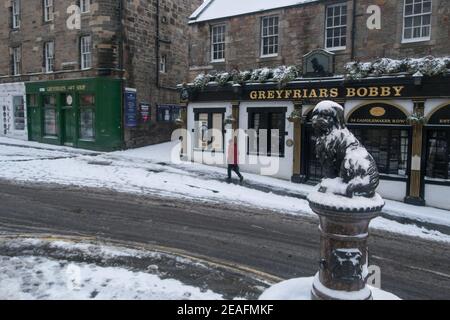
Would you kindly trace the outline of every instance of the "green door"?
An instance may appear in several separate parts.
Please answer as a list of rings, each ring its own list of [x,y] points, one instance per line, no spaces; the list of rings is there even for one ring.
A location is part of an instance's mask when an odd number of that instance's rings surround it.
[[[32,141],[40,141],[41,137],[41,112],[39,107],[28,107],[28,118],[30,134],[29,135],[29,139]]]
[[[75,117],[76,113],[73,104],[73,94],[67,94],[63,95],[61,112],[62,110],[62,118],[63,124],[62,129],[63,137],[63,144],[73,146],[75,139]]]

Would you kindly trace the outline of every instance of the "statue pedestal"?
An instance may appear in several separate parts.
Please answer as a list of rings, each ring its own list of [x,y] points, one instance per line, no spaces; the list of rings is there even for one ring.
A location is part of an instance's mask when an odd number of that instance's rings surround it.
[[[368,250],[367,245],[369,222],[379,216],[385,202],[378,194],[371,199],[362,197],[349,198],[329,193],[314,192],[309,195],[308,200],[311,208],[319,217],[321,238],[319,271],[313,283],[312,298],[319,300],[372,300],[372,292],[366,284],[368,273]]]

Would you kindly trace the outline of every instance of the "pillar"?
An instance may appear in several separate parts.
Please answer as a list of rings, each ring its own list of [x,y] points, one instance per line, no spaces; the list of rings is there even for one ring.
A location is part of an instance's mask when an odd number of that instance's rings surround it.
[[[302,146],[303,132],[302,127],[304,124],[301,118],[293,122],[294,126],[294,144],[293,167],[293,171],[292,182],[297,183],[302,183],[305,181],[305,177],[302,173],[301,167],[302,153]],[[303,108],[301,103],[294,104],[294,109],[298,114],[302,114]]]

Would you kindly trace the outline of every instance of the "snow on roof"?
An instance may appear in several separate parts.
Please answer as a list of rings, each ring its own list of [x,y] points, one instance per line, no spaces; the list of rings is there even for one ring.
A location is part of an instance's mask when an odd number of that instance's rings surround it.
[[[245,14],[252,13],[297,5],[317,1],[319,0],[205,0],[201,6],[190,16],[191,23],[213,20]]]

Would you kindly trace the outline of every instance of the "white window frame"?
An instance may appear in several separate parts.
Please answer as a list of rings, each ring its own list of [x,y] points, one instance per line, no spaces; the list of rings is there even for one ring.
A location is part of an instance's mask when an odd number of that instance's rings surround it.
[[[88,13],[90,12],[90,8],[91,0],[80,0],[80,12],[83,13]]]
[[[428,13],[423,13],[423,11],[419,14],[415,14],[413,13],[409,15],[406,14],[406,11],[407,1],[405,0],[403,2],[403,18],[402,39],[402,43],[412,43],[416,42],[431,41],[432,21],[433,2],[434,1],[430,0],[431,7],[430,8],[430,12]],[[414,20],[415,17],[421,17],[423,20],[423,16],[427,15],[431,16],[430,17],[430,23],[431,24],[427,25],[420,24],[420,28],[422,33],[424,27],[427,26],[429,27],[429,35],[425,37],[413,37],[412,33],[412,38],[405,38],[406,24],[406,20],[407,18],[411,18]],[[420,1],[422,5],[422,11],[423,9],[423,4],[424,0],[417,0],[413,0],[413,11],[414,9],[414,4],[416,1]],[[414,27],[411,27],[413,33],[414,33]]]
[[[84,70],[92,68],[92,39],[90,35],[86,35],[88,36],[82,36],[80,39],[80,49],[81,65],[81,69]]]
[[[167,56],[165,55],[161,55],[160,57],[159,72],[165,74],[163,73],[167,73]]]
[[[266,16],[261,18],[261,40],[260,56],[263,57],[277,57],[279,54],[279,33],[280,35],[279,28],[279,16],[275,15],[271,15],[273,16]],[[273,32],[274,33],[270,34],[269,33],[270,28],[268,23],[268,25],[267,30],[268,28],[268,34],[264,36],[264,21],[270,21],[273,19],[277,19],[277,33]],[[264,40],[271,38],[276,38],[276,44],[275,41],[272,45],[268,45],[268,48],[272,47],[276,47],[276,53],[274,53],[264,54]],[[271,25],[274,29],[275,24]]]
[[[46,73],[50,73],[54,72],[54,66],[55,48],[54,41],[49,41],[44,44],[45,48],[44,47],[45,71]]]
[[[44,8],[44,21],[47,22],[53,21],[53,15],[54,9],[53,0],[43,0]]]
[[[223,62],[225,61],[226,53],[226,25],[224,24],[218,24],[216,25],[212,25],[211,28],[211,62]],[[223,58],[214,58],[215,54],[215,46],[217,45],[223,45],[223,50],[217,51],[218,52],[223,52]],[[222,29],[222,35],[223,41],[215,41],[215,30],[220,30],[218,29]]]
[[[13,0],[12,5],[12,28],[15,29],[19,29],[20,27],[21,20],[20,19],[21,9],[21,5],[20,0]]]
[[[348,9],[347,2],[343,2],[335,4],[327,6],[326,5],[325,11],[326,9],[325,16],[325,41],[324,46],[327,50],[334,51],[344,50],[347,48],[348,38],[347,40],[348,26]],[[332,36],[333,42],[333,46],[329,47],[327,44],[328,40],[328,36],[327,34],[329,29],[333,30],[337,28],[341,28],[343,27],[347,28],[346,29],[346,35],[345,33],[346,45],[344,46],[334,46],[334,39],[335,39],[334,35]],[[346,17],[346,21],[345,25],[341,24],[337,25],[334,25],[334,20],[333,22],[333,26],[328,26],[328,10],[331,8],[341,7],[341,14],[340,17],[341,17],[343,12],[342,9],[345,5],[346,9],[345,13]]]
[[[20,46],[12,48],[13,58],[13,75],[16,76],[21,74],[21,59],[22,61],[21,54],[21,47]]]

